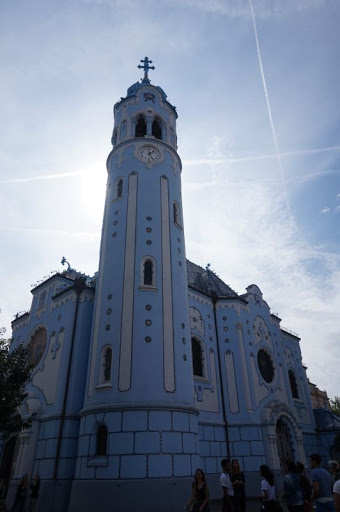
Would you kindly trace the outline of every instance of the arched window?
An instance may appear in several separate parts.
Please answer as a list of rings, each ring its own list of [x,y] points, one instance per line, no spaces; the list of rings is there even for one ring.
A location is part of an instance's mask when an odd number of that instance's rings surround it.
[[[289,370],[288,373],[288,374],[290,385],[292,396],[293,398],[298,399],[299,397],[298,389],[296,379],[293,370]]]
[[[123,179],[121,178],[119,178],[116,183],[116,198],[121,198],[123,194]]]
[[[181,226],[181,220],[180,213],[180,209],[178,204],[177,201],[174,201],[173,204],[173,222],[179,226]]]
[[[152,285],[153,266],[153,262],[149,259],[146,259],[144,263],[144,285]]]
[[[136,134],[135,132],[136,137],[143,137],[145,136],[147,132],[147,128],[145,120],[143,116],[140,116],[137,121],[136,128]]]
[[[104,361],[104,382],[107,382],[111,380],[111,376],[112,358],[112,350],[111,348],[107,348],[105,352]]]
[[[100,425],[97,431],[96,456],[106,456],[107,454],[107,442],[108,434],[107,427],[104,425]]]
[[[115,146],[117,141],[117,130],[115,129],[114,128],[111,140],[112,145]]]
[[[120,139],[121,139],[125,138],[126,134],[127,126],[127,124],[126,120],[124,120],[121,125],[120,128]]]
[[[102,349],[101,352],[99,369],[98,382],[99,387],[111,387],[112,359],[112,349],[109,345],[105,345]]]
[[[156,287],[156,263],[153,257],[147,256],[141,261],[140,274],[140,286],[143,288]]]
[[[194,376],[196,376],[203,377],[203,361],[201,345],[199,341],[195,338],[192,338],[192,352],[193,372]]]
[[[161,126],[159,120],[157,119],[155,119],[152,124],[152,135],[156,138],[161,140],[162,138]]]

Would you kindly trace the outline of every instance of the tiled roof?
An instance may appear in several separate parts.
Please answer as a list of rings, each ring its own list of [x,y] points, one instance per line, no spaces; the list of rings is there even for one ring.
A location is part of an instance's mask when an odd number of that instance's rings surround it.
[[[340,417],[336,415],[331,411],[327,409],[318,408],[313,410],[317,428],[318,431],[327,431],[340,430]]]
[[[209,269],[204,269],[188,260],[186,260],[187,268],[187,274],[188,286],[208,296],[212,297],[216,295],[219,297],[233,297],[238,298],[238,295],[226,284],[213,272]]]

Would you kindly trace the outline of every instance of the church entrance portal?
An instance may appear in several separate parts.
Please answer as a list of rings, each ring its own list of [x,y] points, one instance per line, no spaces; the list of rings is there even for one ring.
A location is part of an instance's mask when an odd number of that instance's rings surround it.
[[[276,426],[277,444],[278,453],[280,462],[280,466],[283,471],[285,471],[287,460],[294,460],[293,448],[291,442],[291,438],[288,426],[281,418],[277,420]]]

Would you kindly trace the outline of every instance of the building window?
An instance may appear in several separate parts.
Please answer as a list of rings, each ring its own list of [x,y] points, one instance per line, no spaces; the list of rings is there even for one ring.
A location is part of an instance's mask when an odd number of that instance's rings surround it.
[[[140,116],[137,121],[136,127],[136,131],[135,133],[136,137],[143,137],[146,135],[147,131],[147,126],[145,120],[143,116]]]
[[[193,372],[194,376],[203,377],[203,359],[201,346],[200,342],[196,338],[192,338],[192,352]]]
[[[144,263],[144,285],[152,285],[153,268],[153,264],[151,260],[149,259],[147,259]]]
[[[141,287],[156,287],[156,267],[155,260],[151,256],[147,256],[142,260],[141,265]]]
[[[101,355],[99,373],[98,384],[103,387],[110,386],[111,377],[112,369],[112,348],[107,345],[102,348]]]
[[[268,383],[272,382],[272,381],[274,377],[274,367],[270,356],[266,350],[260,349],[257,355],[257,360],[260,373],[264,380]]]
[[[107,442],[108,434],[107,427],[104,425],[100,425],[97,432],[97,436],[96,455],[99,456],[106,456],[107,454]]]
[[[123,195],[123,180],[122,178],[118,178],[116,181],[115,186],[115,199],[121,198]]]
[[[107,348],[105,352],[104,359],[104,382],[107,382],[111,380],[111,376],[112,358],[112,350],[111,348]]]
[[[127,124],[126,120],[124,120],[121,125],[120,128],[120,139],[121,139],[125,138],[126,134],[127,126]]]
[[[173,204],[173,221],[176,225],[181,226],[181,222],[180,209],[178,204],[177,201],[174,201]]]
[[[111,140],[112,145],[115,146],[117,142],[117,130],[115,129],[114,128]]]
[[[152,124],[152,135],[156,138],[161,140],[162,138],[161,127],[160,123],[158,119],[155,119]]]
[[[292,396],[293,398],[298,399],[299,399],[299,396],[297,384],[295,376],[293,370],[289,370],[288,373],[289,380]]]

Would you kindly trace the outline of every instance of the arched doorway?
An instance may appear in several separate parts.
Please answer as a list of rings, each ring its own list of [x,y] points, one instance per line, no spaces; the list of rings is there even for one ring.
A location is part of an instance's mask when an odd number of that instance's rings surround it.
[[[280,462],[280,466],[283,471],[285,470],[288,460],[294,460],[294,452],[291,439],[290,426],[281,418],[279,418],[276,423],[276,437],[278,454]]]
[[[12,436],[5,444],[3,448],[3,454],[1,462],[0,471],[0,498],[5,499],[7,494],[9,479],[10,481],[12,464],[14,456],[15,448],[16,444],[17,436]]]

